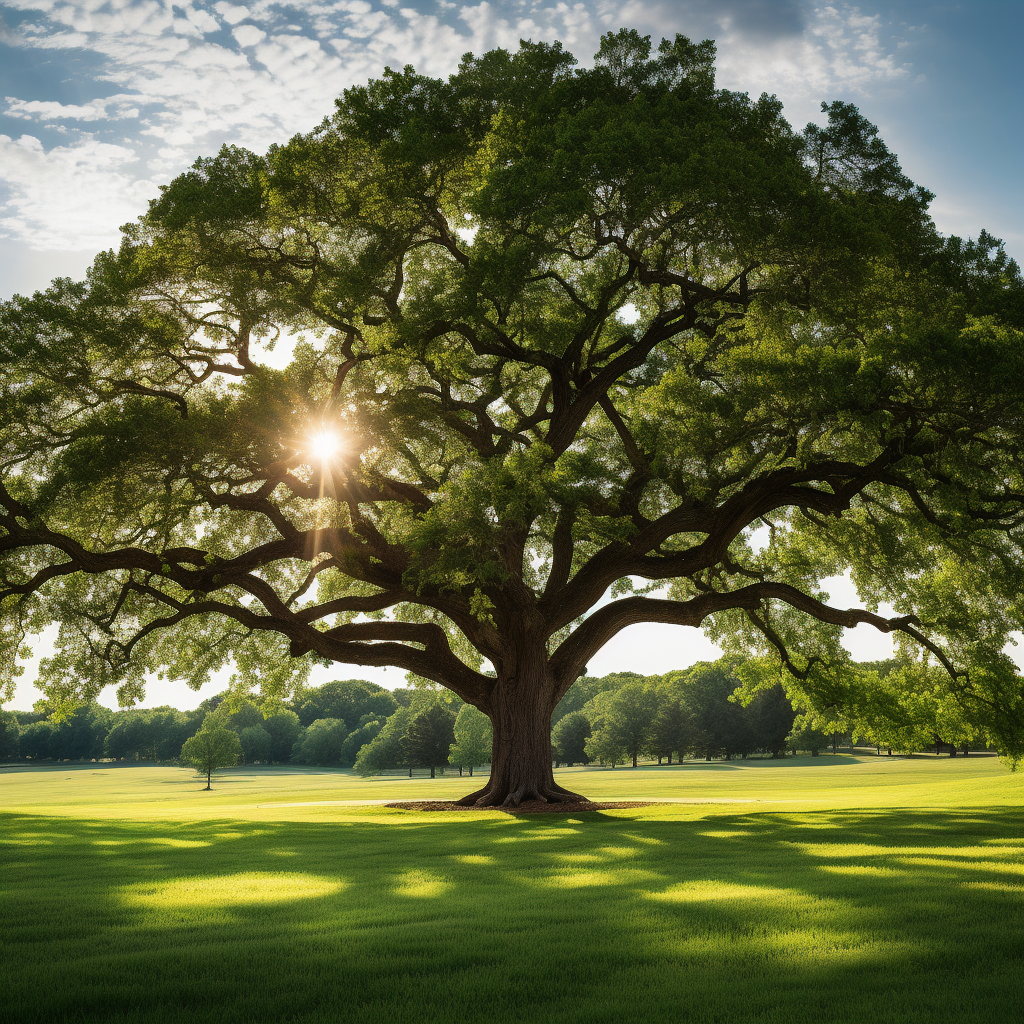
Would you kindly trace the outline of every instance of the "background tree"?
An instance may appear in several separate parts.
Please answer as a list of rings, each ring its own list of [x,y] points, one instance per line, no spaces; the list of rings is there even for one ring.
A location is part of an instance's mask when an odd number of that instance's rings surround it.
[[[265,721],[263,713],[250,701],[234,702],[234,710],[227,716],[226,726],[241,734],[247,728],[263,728]]]
[[[760,749],[769,752],[773,758],[782,756],[796,715],[783,686],[777,684],[769,689],[759,692],[746,707],[746,719],[752,734],[752,741],[756,749]]]
[[[115,760],[138,760],[147,755],[152,746],[148,728],[147,717],[143,712],[131,711],[120,716],[106,736],[104,743],[104,755]]]
[[[468,767],[471,777],[475,766],[489,763],[492,743],[492,732],[490,720],[479,710],[467,704],[459,710],[454,723],[454,741],[450,748],[448,759],[449,763],[460,767]]]
[[[695,741],[695,729],[693,715],[678,692],[678,686],[662,685],[658,690],[658,705],[657,712],[651,726],[648,749],[654,756],[667,758],[668,763],[672,764],[672,753],[677,753],[681,762]]]
[[[753,735],[743,707],[730,699],[740,682],[727,658],[714,663],[699,663],[691,668],[685,676],[685,701],[693,716],[694,734],[694,749],[705,754],[707,761],[720,755],[727,758],[750,751],[753,747]]]
[[[171,761],[178,758],[182,745],[189,736],[193,734],[201,724],[195,717],[167,706],[147,711],[144,719],[147,733],[146,756],[159,761]],[[109,717],[111,712],[106,712]]]
[[[348,734],[344,721],[332,718],[324,718],[312,722],[294,748],[293,759],[304,763],[322,765],[339,764],[342,759],[343,747]]]
[[[114,717],[111,711],[93,702],[81,707],[61,720],[52,722],[52,729],[49,735],[48,757],[55,760],[82,760],[95,759],[103,756],[105,736],[111,727]],[[180,749],[180,740],[172,756]]]
[[[769,658],[800,706],[831,709],[855,698],[839,633],[863,622],[900,637],[908,695],[950,702],[1012,759],[1024,752],[1023,685],[1002,647],[1022,622],[1024,291],[1018,270],[992,238],[942,240],[926,213],[931,195],[907,178],[872,126],[848,103],[827,104],[823,123],[794,131],[775,101],[716,88],[713,43],[650,42],[627,30],[605,36],[593,67],[581,68],[556,44],[469,56],[447,81],[402,70],[346,92],[329,121],[262,156],[230,146],[174,180],[81,284],[65,280],[0,310],[0,599],[5,679],[25,634],[60,621],[58,653],[41,665],[40,680],[59,715],[115,682],[125,704],[140,698],[147,670],[166,670],[196,685],[234,657],[237,689],[281,701],[318,661],[399,668],[448,687],[493,721],[492,775],[470,803],[573,799],[551,776],[550,716],[605,642],[636,621],[706,627],[733,652]],[[894,615],[831,606],[819,582],[849,569],[868,608],[890,601]],[[276,338],[295,347],[285,368],[268,368],[263,353]]]
[[[388,768],[402,765],[404,760],[404,745],[408,728],[416,713],[412,708],[403,706],[398,708],[387,720],[380,732],[373,740],[361,747],[357,755],[354,767],[358,774],[366,776],[374,775]]]
[[[603,765],[607,764],[613,768],[627,759],[627,755],[621,734],[609,728],[602,724],[592,726],[592,733],[585,741],[584,746],[585,752],[589,760]]]
[[[240,730],[239,737],[244,763],[251,764],[257,762],[266,763],[270,761],[273,742],[271,735],[268,730],[260,726],[251,726]]]
[[[38,721],[27,725],[22,729],[19,739],[20,752],[22,757],[35,761],[43,760],[51,758],[51,739],[55,730],[55,723],[48,721]]]
[[[361,718],[368,714],[383,721],[396,709],[397,703],[391,693],[376,684],[363,680],[330,681],[316,688],[303,688],[294,703],[301,722],[305,726],[318,719],[333,718],[342,720],[350,730],[354,730]]]
[[[265,720],[264,727],[271,737],[271,748],[270,755],[272,760],[278,763],[287,762],[291,758],[292,750],[302,731],[302,727],[298,716],[294,711],[284,710],[273,714]]]
[[[238,734],[224,725],[222,718],[214,714],[209,714],[206,718],[198,732],[184,742],[181,751],[181,760],[195,768],[201,774],[205,774],[207,781],[206,790],[211,790],[212,773],[218,769],[234,766],[242,755],[242,749]]]
[[[586,750],[586,744],[593,731],[590,721],[582,711],[573,711],[559,718],[552,731],[552,744],[554,756],[557,761],[570,766],[576,764],[588,764],[591,759]]]
[[[795,753],[808,752],[813,756],[818,756],[821,750],[826,749],[829,743],[829,736],[808,722],[802,716],[797,719],[787,740],[787,747]]]
[[[616,672],[599,678],[584,676],[576,679],[561,699],[552,715],[552,726],[556,725],[562,717],[574,712],[582,710],[598,694],[617,689],[629,682],[645,680],[643,676],[634,672]]]
[[[447,763],[450,749],[455,740],[454,728],[456,716],[441,703],[436,703],[426,710],[416,715],[410,722],[403,747],[404,763],[411,767],[430,767],[431,778],[435,777],[436,766]]]
[[[168,706],[155,709],[124,712],[110,717],[111,725],[102,742],[103,756],[119,759],[136,760],[160,760],[169,761],[176,758],[185,740],[194,733],[205,719],[178,711]]]
[[[340,763],[346,767],[353,767],[363,747],[372,742],[380,733],[386,721],[383,717],[374,717],[371,713],[362,717],[357,726],[346,738],[341,751]]]
[[[20,753],[20,727],[16,715],[12,712],[0,711],[0,762],[8,762],[17,759]]]
[[[632,760],[632,766],[637,768],[637,760],[640,754],[645,752],[651,739],[651,731],[658,708],[657,694],[651,683],[636,681],[627,684],[609,694],[602,716],[593,722],[594,733],[591,739],[594,749],[620,750]],[[601,733],[609,733],[606,738]]]

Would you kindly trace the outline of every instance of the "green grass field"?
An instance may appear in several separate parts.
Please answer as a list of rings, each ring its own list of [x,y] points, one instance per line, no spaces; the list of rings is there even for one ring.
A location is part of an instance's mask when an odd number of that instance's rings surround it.
[[[452,797],[473,787],[469,779],[363,780],[344,772],[252,768],[223,773],[211,794],[186,769],[92,765],[0,770],[0,896],[3,913],[0,1019],[7,1021],[331,1021],[786,1022],[1024,1021],[1024,777],[1010,775],[992,758],[860,759],[846,756],[624,770],[560,771],[558,781],[595,799],[684,799],[692,802],[575,815],[429,814],[339,802]]]

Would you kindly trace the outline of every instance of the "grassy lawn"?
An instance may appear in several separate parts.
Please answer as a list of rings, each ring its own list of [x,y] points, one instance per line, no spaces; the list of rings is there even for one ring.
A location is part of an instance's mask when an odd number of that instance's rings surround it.
[[[252,768],[223,774],[211,794],[185,769],[92,765],[0,770],[0,895],[3,917],[0,1019],[15,1021],[549,1021],[570,1022],[695,1021],[1021,1021],[1024,1012],[1024,778],[1009,775],[994,759],[821,758],[558,774],[562,784],[594,797],[702,801],[578,815],[424,814],[337,801],[449,797],[469,790],[470,779],[362,780],[344,772]]]

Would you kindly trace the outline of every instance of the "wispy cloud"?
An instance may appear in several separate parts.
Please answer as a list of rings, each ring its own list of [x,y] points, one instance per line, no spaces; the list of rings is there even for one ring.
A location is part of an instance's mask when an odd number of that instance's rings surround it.
[[[21,11],[27,18],[7,31],[8,43],[53,51],[85,50],[103,59],[102,92],[113,83],[119,94],[69,105],[27,97],[7,97],[7,115],[75,130],[79,122],[105,122],[106,136],[85,135],[68,145],[49,148],[31,134],[4,141],[0,179],[6,187],[2,233],[42,249],[63,238],[66,249],[114,244],[117,225],[143,209],[145,197],[198,156],[229,142],[261,150],[317,123],[344,88],[379,74],[384,67],[411,64],[428,75],[451,74],[464,52],[517,46],[520,38],[559,40],[582,61],[590,60],[602,33],[627,25],[658,37],[678,32],[719,39],[721,82],[754,93],[776,91],[799,120],[814,115],[819,100],[841,93],[863,93],[907,74],[884,43],[880,20],[843,5],[816,7],[790,0],[595,0],[587,3],[558,0],[485,0],[471,5],[425,0],[416,8],[398,0],[317,0],[295,3],[255,0],[248,4],[186,0],[173,6],[146,0],[7,0],[7,8]],[[88,196],[87,209],[73,214],[67,196]]]
[[[101,249],[115,241],[117,226],[135,217],[158,191],[155,183],[139,175],[135,167],[136,155],[132,148],[101,142],[87,136],[68,146],[59,146],[45,151],[40,140],[28,135],[15,139],[0,134],[0,158],[7,195],[0,207],[5,235],[31,243],[33,248],[58,250]]]
[[[97,99],[81,105],[65,104],[53,101],[23,100],[12,97],[4,97],[7,106],[4,112],[9,116],[25,120],[54,121],[75,120],[96,121],[118,119],[133,119],[139,117],[139,108],[132,105],[133,97],[115,96],[104,99]]]

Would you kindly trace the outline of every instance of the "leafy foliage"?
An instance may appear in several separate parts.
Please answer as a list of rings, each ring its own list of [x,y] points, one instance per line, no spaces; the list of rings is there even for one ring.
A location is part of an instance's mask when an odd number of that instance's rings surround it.
[[[293,701],[302,725],[307,726],[317,719],[336,718],[345,722],[348,729],[354,730],[362,718],[369,714],[384,721],[398,706],[393,696],[383,687],[365,680],[330,681],[318,687],[304,688]]]
[[[263,726],[270,735],[271,739],[270,759],[276,762],[285,762],[290,759],[293,748],[301,733],[302,729],[298,715],[294,711],[284,710],[272,715],[266,719]]]
[[[400,707],[388,719],[376,737],[360,749],[354,765],[356,773],[366,776],[374,775],[385,769],[403,764],[405,756],[405,739],[408,728],[416,713],[411,708]]]
[[[237,764],[242,754],[242,747],[237,733],[225,726],[221,717],[215,713],[207,716],[198,732],[185,741],[181,749],[181,759],[207,777],[207,789],[211,788],[210,780],[214,771]]]
[[[660,758],[665,757],[671,765],[673,754],[677,754],[680,759],[693,748],[696,740],[696,732],[693,714],[678,691],[678,687],[662,686],[658,710],[651,727],[648,748],[651,754]]]
[[[341,764],[344,745],[348,735],[344,721],[334,718],[323,718],[312,722],[305,731],[300,741],[295,746],[292,759],[304,763],[322,765]]]
[[[256,762],[266,763],[270,761],[273,744],[270,732],[260,725],[243,728],[239,733],[239,738],[244,762],[250,764]]]
[[[559,719],[552,731],[552,741],[553,753],[556,761],[570,766],[576,764],[589,764],[591,759],[586,750],[586,743],[592,734],[592,726],[584,711],[571,711]]]
[[[635,768],[640,754],[646,751],[651,741],[652,728],[658,712],[658,700],[655,688],[647,682],[636,681],[627,683],[619,689],[600,695],[598,709],[592,703],[587,706],[594,708],[593,733],[584,746],[590,759],[610,760],[613,764],[625,757],[630,758]]]
[[[456,716],[441,703],[437,703],[413,718],[409,725],[404,744],[404,762],[411,767],[430,767],[432,774],[436,766],[448,763],[450,749],[455,741],[455,727]]]
[[[471,705],[464,705],[459,711],[454,722],[454,741],[451,745],[447,761],[454,765],[471,769],[490,762],[492,742],[492,726],[488,717]]]
[[[0,762],[15,760],[20,755],[20,728],[16,716],[11,712],[0,711]]]

